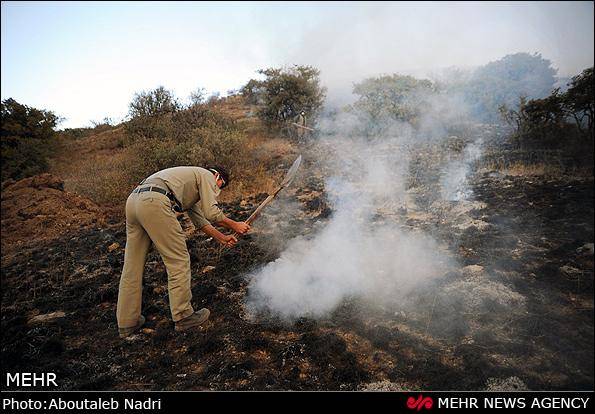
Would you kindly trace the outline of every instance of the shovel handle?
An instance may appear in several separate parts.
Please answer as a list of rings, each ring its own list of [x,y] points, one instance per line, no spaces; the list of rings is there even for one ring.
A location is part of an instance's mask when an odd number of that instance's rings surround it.
[[[275,192],[267,197],[257,208],[249,217],[245,222],[250,225],[253,223],[260,214],[263,209],[272,201],[277,194],[282,188],[283,187],[279,187]],[[233,236],[237,238],[240,235],[236,232],[233,232],[232,235]],[[221,247],[225,248],[228,246],[223,246]]]

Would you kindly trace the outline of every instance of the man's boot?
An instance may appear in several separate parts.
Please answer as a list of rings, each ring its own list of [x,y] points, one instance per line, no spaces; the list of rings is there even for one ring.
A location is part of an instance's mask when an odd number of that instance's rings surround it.
[[[202,309],[185,318],[180,320],[175,323],[175,331],[183,331],[199,326],[208,320],[210,313],[209,309],[203,308]]]
[[[119,334],[120,338],[125,338],[129,336],[138,330],[144,325],[145,321],[145,318],[142,314],[139,318],[138,323],[137,325],[132,327],[126,328],[119,328]]]

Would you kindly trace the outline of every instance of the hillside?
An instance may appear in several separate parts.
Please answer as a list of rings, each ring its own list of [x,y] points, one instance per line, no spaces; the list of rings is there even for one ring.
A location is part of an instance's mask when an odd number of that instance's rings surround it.
[[[469,198],[442,199],[435,170],[451,160],[440,151],[418,150],[406,173],[411,182],[403,189],[404,198],[374,200],[376,209],[366,222],[374,236],[389,228],[405,241],[421,233],[431,235],[436,244],[422,244],[411,256],[437,253],[446,258],[434,276],[403,296],[370,298],[354,295],[342,297],[336,309],[321,315],[304,315],[287,322],[273,312],[253,311],[246,304],[254,288],[251,277],[271,263],[289,261],[285,252],[296,236],[312,255],[316,240],[330,228],[343,236],[337,225],[351,196],[374,190],[375,183],[383,195],[390,184],[372,175],[371,184],[340,187],[340,180],[328,180],[336,166],[329,162],[337,152],[350,150],[322,139],[299,144],[266,135],[249,108],[234,100],[223,108],[244,126],[249,156],[268,172],[237,177],[240,190],[226,195],[220,206],[234,220],[246,219],[299,152],[305,159],[296,181],[272,205],[234,249],[223,249],[198,232],[181,216],[192,261],[192,290],[195,307],[209,307],[213,317],[201,331],[176,334],[169,314],[166,269],[153,249],[145,267],[143,313],[148,320],[141,332],[124,340],[118,339],[115,312],[126,237],[121,205],[132,186],[119,182],[118,166],[126,164],[129,155],[120,144],[122,130],[117,128],[67,143],[52,164],[52,174],[19,181],[3,189],[2,326],[2,372],[57,372],[62,390],[404,390],[408,389],[513,390],[591,390],[593,378],[593,176],[535,174],[531,169],[498,170],[478,161],[468,181]],[[344,239],[364,237],[369,233],[358,233],[355,208]],[[384,260],[383,251],[400,258],[399,250],[371,244],[375,260]],[[330,238],[335,244],[323,253],[323,260],[333,263],[334,251],[341,252],[342,239]],[[477,124],[470,135],[497,139],[495,130]],[[372,275],[373,260],[354,270]],[[359,171],[347,161],[349,180]],[[103,189],[114,188],[109,198],[101,198]],[[386,158],[397,151],[388,148],[380,154]]]

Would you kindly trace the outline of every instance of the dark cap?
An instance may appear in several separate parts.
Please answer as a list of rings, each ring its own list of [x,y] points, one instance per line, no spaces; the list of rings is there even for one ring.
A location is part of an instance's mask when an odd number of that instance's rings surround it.
[[[230,182],[231,178],[226,168],[222,166],[216,165],[215,166],[211,166],[207,167],[208,170],[214,173],[219,173],[220,177],[222,178],[224,182],[220,189],[222,189],[228,186]]]

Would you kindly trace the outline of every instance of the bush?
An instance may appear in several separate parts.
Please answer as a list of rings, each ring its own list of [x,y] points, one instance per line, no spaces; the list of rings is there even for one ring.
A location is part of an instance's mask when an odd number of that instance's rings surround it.
[[[129,114],[132,119],[141,117],[147,117],[166,114],[169,113],[173,113],[181,109],[181,105],[175,97],[172,91],[167,90],[162,86],[160,86],[153,90],[136,93],[132,101],[129,106]]]
[[[352,108],[365,115],[372,124],[385,119],[390,119],[415,123],[420,114],[429,95],[435,93],[435,86],[428,80],[419,80],[413,77],[394,74],[393,75],[370,78],[354,85],[353,93],[359,96]]]
[[[569,88],[563,94],[557,88],[547,97],[540,99],[533,99],[529,100],[525,97],[520,98],[516,109],[510,109],[505,105],[501,105],[499,109],[502,117],[506,122],[515,127],[515,137],[523,141],[538,140],[544,145],[549,147],[553,146],[566,145],[569,138],[573,135],[579,135],[593,139],[593,113],[594,109],[593,94],[593,67],[584,70],[580,75],[573,77]]]
[[[562,105],[566,114],[572,117],[581,133],[593,140],[594,136],[594,124],[593,126],[595,108],[594,95],[594,91],[593,87],[594,83],[593,67],[582,70],[582,73],[572,78],[569,87],[562,97]]]
[[[183,165],[203,165],[217,163],[232,167],[237,160],[242,135],[232,120],[219,113],[207,105],[193,105],[188,109],[173,113],[169,113],[158,116],[138,118],[131,120],[126,127],[127,136],[126,145],[132,153],[132,161],[128,168],[130,178],[134,183],[157,171],[166,168]]]
[[[104,132],[113,130],[117,128],[107,117],[102,121],[91,121],[92,127],[70,128],[66,128],[57,132],[59,136],[71,139],[80,139],[84,138]]]
[[[1,103],[1,156],[2,162],[1,177],[2,181],[9,179],[20,179],[47,171],[48,167],[48,158],[54,147],[56,134],[54,130],[58,121],[58,117],[50,111],[41,110],[20,104],[10,97]]]
[[[528,99],[521,97],[515,109],[510,109],[505,105],[500,106],[500,112],[505,121],[515,128],[511,138],[519,149],[553,149],[562,150],[566,155],[571,157],[577,165],[592,165],[593,155],[593,109],[594,105],[593,90],[593,68],[589,68],[573,78],[569,87],[563,94],[557,88],[547,97],[540,99]]]

